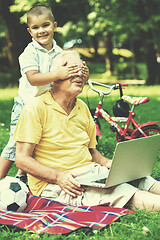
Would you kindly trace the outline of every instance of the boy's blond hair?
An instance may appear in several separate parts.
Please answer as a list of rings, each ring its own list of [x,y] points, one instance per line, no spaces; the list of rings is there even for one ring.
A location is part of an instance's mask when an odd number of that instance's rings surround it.
[[[48,15],[49,19],[53,21],[54,23],[55,19],[51,10],[47,6],[43,5],[37,5],[33,6],[28,12],[27,15],[27,24],[29,27],[30,20],[32,17],[33,16],[39,16],[44,14]]]

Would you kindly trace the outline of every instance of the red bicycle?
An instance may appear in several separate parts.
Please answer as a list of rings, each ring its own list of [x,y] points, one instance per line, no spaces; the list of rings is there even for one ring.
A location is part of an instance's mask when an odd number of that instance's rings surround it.
[[[123,91],[121,87],[128,86],[128,84],[115,84],[110,86],[105,84],[96,82],[94,81],[88,80],[89,85],[91,89],[99,94],[100,99],[94,112],[95,113],[91,112],[93,116],[94,120],[96,124],[96,132],[97,138],[102,135],[100,129],[100,124],[98,120],[99,116],[102,116],[110,125],[111,130],[116,133],[116,138],[118,142],[126,140],[131,140],[137,138],[146,137],[151,135],[160,134],[160,126],[158,125],[157,125],[160,121],[156,121],[148,122],[141,124],[138,123],[135,119],[135,113],[134,111],[136,106],[147,102],[150,100],[149,97],[134,97],[123,95]],[[102,108],[104,97],[105,95],[109,95],[112,91],[112,90],[116,90],[119,89],[120,93],[120,99],[115,103],[113,107],[113,111],[114,117],[111,117],[108,112],[107,112]],[[108,91],[104,91],[100,89],[95,88],[95,86],[98,86],[109,89]],[[124,127],[121,127],[119,123],[125,123]],[[130,107],[129,102],[132,106],[130,111]]]

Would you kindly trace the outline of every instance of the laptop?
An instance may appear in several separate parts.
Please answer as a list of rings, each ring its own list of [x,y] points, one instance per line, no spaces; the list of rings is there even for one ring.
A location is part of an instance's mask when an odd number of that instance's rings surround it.
[[[117,143],[114,153],[110,170],[109,171],[106,167],[104,172],[99,174],[94,173],[93,171],[85,173],[80,175],[75,178],[81,185],[93,186],[95,187],[106,188],[128,182],[145,177],[151,175],[154,165],[157,159],[158,154],[160,149],[160,134],[152,136],[121,142]]]

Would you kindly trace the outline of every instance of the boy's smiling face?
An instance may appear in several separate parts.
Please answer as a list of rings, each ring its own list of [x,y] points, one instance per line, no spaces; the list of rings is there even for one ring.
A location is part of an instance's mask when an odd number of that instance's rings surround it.
[[[28,31],[35,41],[36,41],[44,48],[48,50],[51,50],[53,46],[52,47],[54,33],[56,29],[57,25],[57,22],[53,22],[49,17],[47,14],[43,14],[38,16],[33,16],[31,17],[29,22],[29,26],[27,29]]]

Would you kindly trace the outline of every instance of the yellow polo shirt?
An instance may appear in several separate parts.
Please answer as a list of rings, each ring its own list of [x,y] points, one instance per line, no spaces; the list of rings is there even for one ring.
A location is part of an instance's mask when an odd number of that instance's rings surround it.
[[[53,100],[49,91],[39,97],[36,97],[32,103],[26,105],[23,109],[15,130],[14,137],[16,141],[32,143],[36,144],[33,157],[38,161],[43,164],[63,171],[73,169],[78,167],[85,166],[91,163],[92,159],[89,148],[96,148],[96,131],[95,124],[90,113],[88,108],[85,103],[81,99],[77,99],[75,106],[69,115],[68,115],[58,103]],[[40,195],[47,183],[34,177],[29,174],[29,185],[33,194],[36,195]]]

